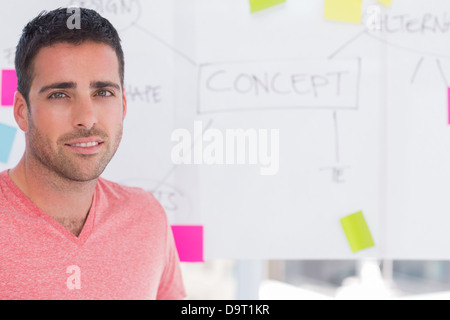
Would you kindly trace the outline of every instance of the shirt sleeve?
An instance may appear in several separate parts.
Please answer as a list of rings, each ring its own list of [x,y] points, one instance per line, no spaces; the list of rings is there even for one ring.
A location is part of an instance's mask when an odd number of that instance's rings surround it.
[[[157,296],[157,300],[180,300],[185,298],[186,296],[185,288],[183,283],[182,274],[180,266],[180,262],[174,239],[171,227],[167,222],[166,243],[166,252],[165,267],[161,279],[158,290]]]

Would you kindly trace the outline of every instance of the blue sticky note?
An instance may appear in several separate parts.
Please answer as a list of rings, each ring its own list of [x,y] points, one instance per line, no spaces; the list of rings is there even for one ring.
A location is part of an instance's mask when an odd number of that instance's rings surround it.
[[[18,130],[14,127],[0,123],[0,162],[7,163],[10,155],[13,144],[17,131]]]

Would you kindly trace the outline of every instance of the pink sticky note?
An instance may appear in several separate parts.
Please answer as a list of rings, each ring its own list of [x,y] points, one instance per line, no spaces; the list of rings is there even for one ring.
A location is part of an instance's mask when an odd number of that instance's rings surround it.
[[[172,225],[172,230],[180,260],[180,261],[185,262],[204,262],[203,253],[203,226],[199,225]]]
[[[17,80],[16,71],[13,69],[3,69],[1,75],[1,105],[4,106],[12,106],[14,101],[14,95],[17,89]]]

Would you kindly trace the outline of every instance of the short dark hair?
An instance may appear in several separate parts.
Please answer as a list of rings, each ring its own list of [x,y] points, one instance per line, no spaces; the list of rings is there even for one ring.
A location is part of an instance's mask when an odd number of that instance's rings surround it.
[[[84,8],[79,8],[80,16],[80,28],[69,28],[67,22],[69,18],[73,15],[73,11],[67,8],[60,8],[50,11],[43,11],[25,26],[18,44],[16,48],[15,65],[17,76],[17,89],[24,97],[29,106],[29,94],[33,78],[33,65],[34,59],[40,49],[58,43],[68,43],[78,45],[88,41],[107,44],[114,49],[118,58],[120,80],[123,88],[124,76],[124,56],[120,42],[121,41],[117,31],[109,21],[93,10]]]

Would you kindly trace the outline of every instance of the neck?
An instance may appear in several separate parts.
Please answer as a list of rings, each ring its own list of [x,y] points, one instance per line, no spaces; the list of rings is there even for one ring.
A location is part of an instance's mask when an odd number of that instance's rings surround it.
[[[84,182],[70,180],[61,176],[25,154],[17,166],[9,171],[9,175],[12,180],[25,195],[43,211],[57,221],[68,220],[85,220],[91,206],[94,192],[96,187],[97,179]]]

